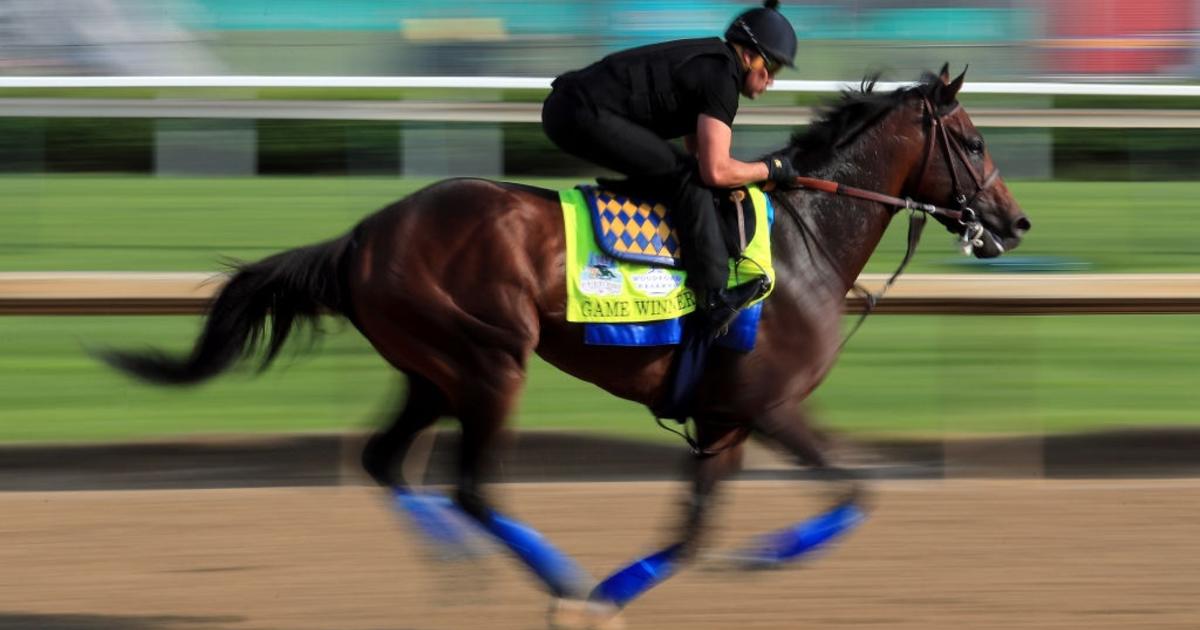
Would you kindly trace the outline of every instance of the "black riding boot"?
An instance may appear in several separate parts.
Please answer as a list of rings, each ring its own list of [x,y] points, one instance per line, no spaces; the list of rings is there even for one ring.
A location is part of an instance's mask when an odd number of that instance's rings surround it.
[[[766,294],[770,287],[770,281],[765,277],[758,277],[733,287],[708,291],[698,299],[697,310],[695,315],[705,330],[709,331],[714,338],[722,336],[744,308],[757,299]]]
[[[693,316],[697,321],[697,331],[713,339],[724,335],[729,327],[739,314],[741,305],[727,288],[706,290],[703,295],[697,295],[697,308]]]

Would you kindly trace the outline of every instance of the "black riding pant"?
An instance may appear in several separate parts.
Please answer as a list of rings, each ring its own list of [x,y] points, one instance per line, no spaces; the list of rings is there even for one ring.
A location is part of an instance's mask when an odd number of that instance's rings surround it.
[[[566,152],[635,179],[669,204],[680,237],[683,263],[688,273],[689,286],[701,294],[724,288],[728,279],[728,253],[717,216],[712,191],[702,184],[694,158],[653,132],[620,115],[595,107],[569,89],[555,89],[545,101],[542,112],[542,122],[545,133],[557,146]]]

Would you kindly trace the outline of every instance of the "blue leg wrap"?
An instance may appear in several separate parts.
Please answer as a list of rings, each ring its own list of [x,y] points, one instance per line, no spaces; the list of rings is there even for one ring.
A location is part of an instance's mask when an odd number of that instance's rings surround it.
[[[747,560],[752,566],[771,566],[795,559],[813,550],[850,531],[865,519],[865,514],[856,505],[848,503],[836,507],[828,512],[794,526],[761,536],[750,549],[739,556]]]
[[[424,493],[401,489],[394,492],[397,507],[409,516],[413,524],[427,539],[437,543],[442,550],[461,554],[470,550],[469,542],[472,532],[452,501],[447,497],[436,494]]]
[[[681,545],[674,545],[658,552],[636,560],[615,572],[598,585],[592,592],[589,600],[609,602],[619,607],[623,607],[653,587],[671,577],[678,569],[681,563],[679,557]]]
[[[579,597],[583,588],[590,580],[586,573],[568,556],[551,545],[539,532],[524,524],[513,520],[493,511],[484,525],[485,529],[501,541],[525,563],[541,580],[555,597]]]

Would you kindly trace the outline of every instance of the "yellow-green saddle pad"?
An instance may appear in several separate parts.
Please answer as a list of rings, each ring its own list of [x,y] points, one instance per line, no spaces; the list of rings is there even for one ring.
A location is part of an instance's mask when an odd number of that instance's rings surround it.
[[[566,233],[567,321],[583,323],[613,323],[650,322],[674,319],[695,310],[695,295],[685,285],[686,272],[677,268],[678,244],[668,211],[663,205],[644,201],[588,186],[559,191]],[[765,275],[774,286],[774,272],[771,262],[769,227],[773,220],[773,208],[760,189],[750,186],[747,199],[753,207],[756,230],[740,262],[731,261],[730,287]]]

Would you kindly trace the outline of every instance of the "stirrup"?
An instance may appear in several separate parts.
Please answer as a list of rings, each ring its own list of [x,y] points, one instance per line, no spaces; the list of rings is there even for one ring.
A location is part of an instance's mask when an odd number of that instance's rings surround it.
[[[700,310],[704,311],[704,330],[714,338],[722,336],[727,333],[729,328],[739,315],[743,309],[756,299],[764,295],[769,288],[769,280],[764,276],[741,284],[734,287],[717,291],[715,296],[706,296],[707,307]]]

